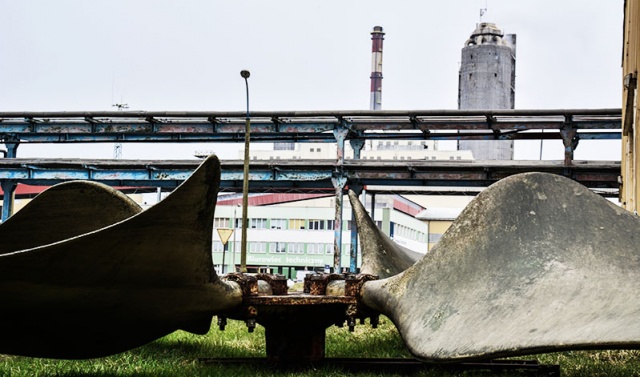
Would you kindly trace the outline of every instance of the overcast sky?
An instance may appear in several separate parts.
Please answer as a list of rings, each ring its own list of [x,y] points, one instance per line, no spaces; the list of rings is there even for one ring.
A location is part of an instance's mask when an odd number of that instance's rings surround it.
[[[552,0],[358,1],[273,1],[63,0],[0,0],[0,111],[89,111],[112,110],[113,103],[127,103],[130,110],[155,110],[240,111],[245,109],[245,87],[239,71],[250,69],[250,105],[252,110],[343,110],[368,109],[371,65],[371,32],[374,25],[383,26],[385,34],[383,65],[382,108],[388,110],[457,109],[458,67],[463,44],[475,28],[482,7],[488,9],[482,20],[496,23],[504,32],[517,34],[516,103],[517,109],[621,108],[621,65],[623,0]],[[143,147],[135,144],[123,144],[123,158],[192,158],[196,149],[216,149],[222,158],[236,158],[237,146],[195,145]],[[18,157],[54,156],[112,158],[113,144],[53,147],[22,145],[18,148]],[[620,160],[620,142],[581,142],[575,158]],[[515,158],[538,158],[539,142],[517,142]],[[560,143],[545,142],[544,159],[563,159]]]

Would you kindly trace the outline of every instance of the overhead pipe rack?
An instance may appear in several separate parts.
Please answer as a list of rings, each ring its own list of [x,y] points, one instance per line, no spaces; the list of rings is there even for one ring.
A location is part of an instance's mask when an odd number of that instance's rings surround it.
[[[336,142],[335,131],[344,130],[346,140],[392,139],[421,140],[502,139],[506,140],[527,139],[561,139],[578,135],[580,139],[620,139],[621,109],[607,109],[561,110],[436,110],[414,111],[316,111],[252,112],[251,117],[251,142],[293,141],[298,142]],[[52,143],[93,142],[243,142],[246,112],[159,112],[111,111],[106,112],[0,112],[0,139],[4,142]]]
[[[326,191],[332,188],[341,200],[346,187],[359,189],[368,185],[380,185],[433,187],[435,191],[445,192],[456,186],[485,187],[503,177],[524,171],[548,171],[564,175],[609,195],[618,188],[619,162],[573,162],[573,154],[580,140],[621,139],[621,109],[513,110],[307,111],[251,112],[251,142],[331,142],[337,145],[336,161],[295,162],[291,161],[268,162],[251,161],[250,187],[252,191]],[[8,218],[12,211],[12,197],[18,182],[45,185],[73,179],[90,179],[113,185],[174,187],[189,175],[197,163],[90,160],[65,161],[16,159],[19,143],[168,142],[244,142],[247,113],[243,112],[171,112],[111,111],[107,112],[0,112],[0,141],[6,145],[5,159],[0,159],[0,183],[4,192],[2,219]],[[565,149],[563,162],[528,162],[518,161],[496,162],[478,161],[446,163],[439,161],[403,162],[399,164],[387,161],[357,161],[365,140],[433,140],[534,140],[553,139],[562,140]],[[237,191],[241,186],[241,162],[223,161],[222,190]],[[345,160],[345,143],[348,139],[354,148],[354,160]]]

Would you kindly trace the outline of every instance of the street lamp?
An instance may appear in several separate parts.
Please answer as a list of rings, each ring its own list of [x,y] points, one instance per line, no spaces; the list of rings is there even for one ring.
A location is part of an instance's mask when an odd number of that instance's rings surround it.
[[[249,158],[250,160],[249,152],[250,130],[249,103],[249,94],[248,79],[251,73],[247,70],[241,70],[240,75],[245,79],[246,89],[246,104],[247,108],[246,113],[245,141],[244,150],[244,168],[243,191],[242,227],[241,248],[241,260],[240,273],[247,273],[246,263],[247,249],[247,236],[248,214],[248,190],[249,186],[248,182],[249,166]]]

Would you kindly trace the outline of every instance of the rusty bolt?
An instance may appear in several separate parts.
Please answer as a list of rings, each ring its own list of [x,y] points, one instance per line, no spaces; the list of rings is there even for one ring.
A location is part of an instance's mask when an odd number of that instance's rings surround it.
[[[248,330],[249,333],[253,333],[255,329],[256,325],[256,319],[254,318],[250,318],[246,320],[246,323]]]
[[[217,322],[218,326],[221,331],[224,331],[227,323],[227,318],[223,316],[218,316]]]
[[[378,327],[379,321],[379,315],[373,315],[370,319],[370,323],[372,327],[372,328],[376,329]]]
[[[356,320],[355,317],[350,317],[347,319],[348,327],[350,332],[354,332],[356,324]]]

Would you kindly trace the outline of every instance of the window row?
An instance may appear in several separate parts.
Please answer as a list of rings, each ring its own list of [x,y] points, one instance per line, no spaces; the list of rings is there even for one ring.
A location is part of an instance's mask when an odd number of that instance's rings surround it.
[[[426,242],[426,237],[427,237],[426,233],[398,224],[395,224],[395,235],[398,236],[409,239],[421,242]]]
[[[308,220],[304,219],[277,219],[255,218],[249,218],[247,221],[247,228],[254,229],[288,229],[295,230],[300,229],[323,230],[333,230],[335,225],[335,220],[317,219],[312,219]],[[231,219],[227,218],[214,218],[214,228],[229,228],[231,224]],[[234,226],[236,228],[241,228],[242,220],[241,218],[236,218]]]
[[[288,242],[247,242],[247,248],[249,253],[257,254],[264,253],[272,253],[276,254],[280,253],[299,254],[325,254],[329,255],[333,254],[334,246],[332,243],[310,243]],[[241,242],[228,242],[228,252],[235,252],[239,253],[241,250]],[[213,240],[213,252],[223,253],[223,246],[222,242]]]

